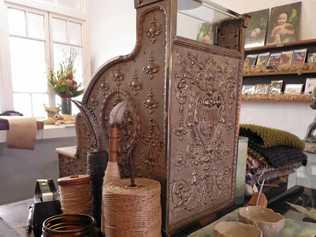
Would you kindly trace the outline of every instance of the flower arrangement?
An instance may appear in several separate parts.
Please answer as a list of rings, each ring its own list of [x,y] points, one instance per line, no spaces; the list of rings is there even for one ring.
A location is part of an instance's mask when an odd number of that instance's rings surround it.
[[[49,85],[55,92],[57,94],[62,98],[69,98],[76,97],[82,94],[84,90],[79,88],[81,85],[77,83],[74,79],[74,75],[75,71],[74,66],[74,61],[76,56],[74,52],[70,52],[69,56],[65,58],[64,62],[61,63],[59,68],[56,72],[52,71],[49,72],[48,77],[48,81]]]

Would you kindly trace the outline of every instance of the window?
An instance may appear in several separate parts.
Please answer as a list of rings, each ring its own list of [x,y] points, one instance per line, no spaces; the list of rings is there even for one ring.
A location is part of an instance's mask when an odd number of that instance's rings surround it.
[[[48,43],[45,35],[45,23],[47,19],[47,15],[15,8],[8,8],[9,36],[11,67],[12,93],[14,110],[21,112],[25,115],[43,116],[45,111],[42,112],[43,104],[49,104],[48,97],[48,90],[46,78],[48,67],[46,47],[47,48]],[[38,104],[42,102],[42,106]]]
[[[78,22],[76,22],[69,18],[62,18],[53,16],[51,17],[52,35],[53,61],[53,65],[54,69],[58,69],[60,63],[62,63],[64,58],[70,55],[75,55],[75,59],[74,64],[75,72],[74,76],[76,81],[81,84],[83,84],[83,75],[82,49],[82,33],[81,24]],[[59,97],[56,97],[57,104],[60,104],[61,102]]]
[[[59,98],[56,99],[54,95],[48,87],[47,76],[49,70],[57,70],[63,61],[70,53],[75,55],[75,78],[79,83],[83,84],[85,75],[89,74],[83,69],[84,61],[83,57],[86,47],[83,35],[85,24],[85,20],[74,18],[76,17],[61,15],[43,10],[35,10],[34,8],[24,7],[12,4],[8,4],[9,49],[11,69],[11,81],[13,105],[13,109],[22,113],[27,116],[43,117],[46,115],[44,105],[55,106],[60,104]],[[72,1],[68,0],[66,3],[71,5]]]

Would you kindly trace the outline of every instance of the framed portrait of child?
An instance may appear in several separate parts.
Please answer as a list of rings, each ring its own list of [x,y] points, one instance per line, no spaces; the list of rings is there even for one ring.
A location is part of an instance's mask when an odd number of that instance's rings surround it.
[[[280,6],[271,9],[269,24],[268,36],[267,40],[268,44],[282,44],[291,42],[299,40],[299,35],[301,15],[301,11],[302,3],[298,2],[292,4]]]
[[[266,9],[258,11],[245,14],[250,17],[250,20],[247,28],[246,29],[245,36],[246,34],[245,41],[245,48],[249,48],[263,46],[265,45],[265,41],[267,32],[269,16],[269,9]]]

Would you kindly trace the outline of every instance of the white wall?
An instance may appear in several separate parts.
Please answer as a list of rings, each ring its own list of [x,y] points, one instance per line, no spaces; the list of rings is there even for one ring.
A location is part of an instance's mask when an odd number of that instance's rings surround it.
[[[91,44],[92,66],[92,71],[95,72],[97,68],[108,60],[119,55],[130,53],[134,47],[136,40],[136,16],[133,4],[134,0],[109,0],[105,1],[93,0],[88,0],[88,6],[89,22],[91,35],[90,40]],[[303,138],[307,127],[314,117],[315,113],[310,109],[308,104],[268,103],[242,103],[241,110],[241,123],[254,123],[266,126],[283,129],[291,132]],[[212,0],[215,2],[239,13],[244,13],[266,8],[297,2],[298,0]],[[302,16],[301,39],[316,38],[316,24],[314,24],[315,18],[314,13],[316,9],[316,0],[302,0]]]
[[[316,25],[312,23],[315,21],[314,13],[316,9],[316,0],[259,0],[212,0],[215,2],[230,9],[242,14],[258,10],[263,9],[271,8],[277,6],[293,3],[301,1],[302,3],[302,21],[301,36],[303,39],[310,38],[316,38]]]
[[[133,49],[136,43],[136,11],[134,8],[134,0],[89,0],[87,5],[88,11],[88,18],[89,30],[91,34],[90,40],[91,50],[91,57],[92,63],[91,68],[92,74],[97,71],[95,70],[111,58],[130,53]]]
[[[243,102],[241,108],[241,123],[254,123],[262,125],[286,130],[293,133],[302,138],[304,138],[308,125],[311,123],[316,113],[310,108],[308,104],[292,103],[293,104],[285,103],[263,103]],[[271,8],[277,6],[297,2],[300,0],[260,0],[262,1],[254,0],[214,0],[214,1],[239,13],[245,13],[262,9]],[[316,26],[313,22],[315,17],[314,15],[316,8],[316,0],[302,0],[301,36],[301,39],[316,38]]]

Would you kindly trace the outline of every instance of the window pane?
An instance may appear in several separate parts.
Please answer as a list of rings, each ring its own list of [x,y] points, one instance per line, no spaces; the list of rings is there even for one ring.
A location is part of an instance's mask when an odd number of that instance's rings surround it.
[[[47,92],[47,70],[45,55],[45,46],[44,42],[37,41],[12,37],[10,37],[11,68],[12,77],[13,91],[18,92]]]
[[[69,57],[70,54],[75,54],[74,67],[75,71],[74,78],[76,81],[82,85],[83,81],[83,74],[82,53],[82,49],[78,47],[73,47],[65,45],[58,44],[54,44],[54,69],[55,71],[59,69],[61,63],[65,61],[65,59]]]
[[[81,30],[81,24],[70,22],[68,24],[69,41],[69,43],[81,46],[81,35],[82,37]]]
[[[66,21],[61,19],[53,18],[52,22],[53,40],[59,42],[67,42],[66,29]]]
[[[23,11],[9,8],[8,11],[9,29],[10,34],[18,35],[22,36],[26,36],[26,27],[25,16],[25,12]]]
[[[32,116],[31,99],[31,98],[30,94],[24,93],[13,93],[14,110],[20,112],[25,116]]]
[[[28,30],[28,36],[31,37],[35,38],[44,39],[44,17],[45,16],[36,14],[29,13],[27,14]]]
[[[33,116],[38,117],[46,117],[46,114],[45,110],[44,105],[49,106],[48,95],[49,94],[32,94],[32,100],[33,112]]]
[[[62,6],[71,8],[80,9],[81,7],[81,0],[57,0],[58,4]]]

